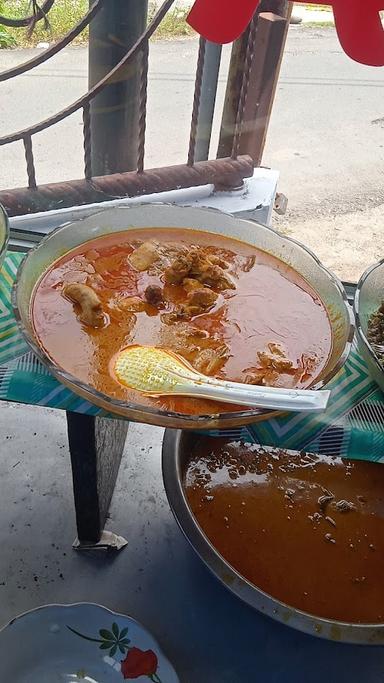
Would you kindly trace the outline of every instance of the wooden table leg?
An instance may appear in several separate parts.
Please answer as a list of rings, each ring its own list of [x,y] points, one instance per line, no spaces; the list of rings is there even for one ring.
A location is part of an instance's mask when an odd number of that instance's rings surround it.
[[[126,438],[129,422],[125,421],[67,412],[67,425],[73,478],[74,500],[75,504],[78,539],[82,543],[97,543],[102,533],[116,481]]]

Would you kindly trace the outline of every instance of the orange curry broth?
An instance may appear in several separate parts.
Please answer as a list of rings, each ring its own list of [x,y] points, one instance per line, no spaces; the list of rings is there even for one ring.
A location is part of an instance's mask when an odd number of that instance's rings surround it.
[[[318,296],[298,273],[275,257],[241,241],[206,232],[192,230],[148,228],[116,233],[87,242],[59,259],[42,277],[35,290],[31,307],[31,314],[36,335],[42,348],[57,365],[80,380],[111,397],[184,413],[195,414],[230,411],[232,406],[205,400],[176,397],[168,398],[150,398],[120,386],[110,374],[110,359],[120,350],[132,344],[155,345],[171,349],[188,358],[184,340],[177,335],[185,323],[164,324],[159,314],[185,299],[186,294],[182,286],[166,285],[166,299],[173,301],[162,312],[151,306],[145,312],[136,313],[136,322],[132,330],[132,316],[110,309],[109,302],[116,295],[141,297],[149,284],[164,286],[161,276],[135,271],[130,265],[127,257],[140,242],[156,238],[159,243],[169,242],[210,247],[213,253],[226,259],[237,290],[228,290],[220,294],[213,310],[192,318],[191,325],[208,333],[207,347],[210,339],[224,341],[229,348],[229,357],[217,377],[244,382],[247,368],[257,365],[257,352],[267,350],[267,343],[277,343],[283,346],[288,358],[303,368],[300,377],[294,379],[289,375],[279,375],[279,386],[308,386],[319,376],[331,352],[332,334],[327,312]],[[109,324],[102,328],[87,327],[79,321],[73,303],[61,295],[63,282],[81,281],[94,288],[108,313]],[[256,263],[249,272],[242,272],[242,263],[256,255]]]
[[[222,439],[206,439],[197,441],[186,468],[185,485],[188,502],[203,531],[222,556],[243,576],[256,586],[283,603],[316,616],[351,623],[384,623],[383,582],[384,523],[384,492],[382,480],[383,465],[359,461],[350,461],[324,456],[273,450],[266,451],[255,445],[226,442]]]

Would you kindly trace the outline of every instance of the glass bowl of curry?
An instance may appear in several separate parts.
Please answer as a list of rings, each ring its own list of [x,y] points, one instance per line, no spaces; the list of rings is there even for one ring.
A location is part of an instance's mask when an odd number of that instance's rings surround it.
[[[150,398],[121,386],[111,373],[111,360],[118,351],[132,344],[159,346],[180,354],[204,374],[237,381],[289,387],[322,388],[337,373],[347,358],[353,334],[351,314],[342,284],[304,246],[261,225],[213,210],[154,204],[109,209],[58,228],[27,255],[19,270],[13,298],[15,314],[25,338],[40,359],[58,379],[77,394],[108,411],[132,420],[163,426],[200,429],[236,426],[271,417],[271,412],[182,397]]]
[[[367,365],[370,375],[384,392],[384,353],[380,350],[384,345],[384,260],[371,266],[364,272],[359,281],[356,290],[354,302],[354,310],[356,322],[356,332],[359,350]]]

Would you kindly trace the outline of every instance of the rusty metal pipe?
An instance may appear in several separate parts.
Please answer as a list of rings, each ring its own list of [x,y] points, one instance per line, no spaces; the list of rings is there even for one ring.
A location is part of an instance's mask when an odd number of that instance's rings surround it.
[[[42,185],[35,189],[19,188],[0,192],[0,201],[10,217],[93,203],[99,203],[119,198],[142,196],[184,188],[195,187],[211,184],[224,186],[228,189],[242,186],[244,178],[252,177],[254,169],[251,157],[245,155],[233,160],[229,158],[199,162],[192,166],[182,165],[147,170],[143,173],[131,172],[52,184]]]

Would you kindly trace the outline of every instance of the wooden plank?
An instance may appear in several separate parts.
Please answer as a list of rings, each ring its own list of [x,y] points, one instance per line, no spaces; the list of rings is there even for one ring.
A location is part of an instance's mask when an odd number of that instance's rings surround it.
[[[78,537],[80,543],[97,543],[100,539],[108,512],[116,481],[126,438],[129,423],[125,421],[67,412],[67,423],[73,480],[74,497]]]

